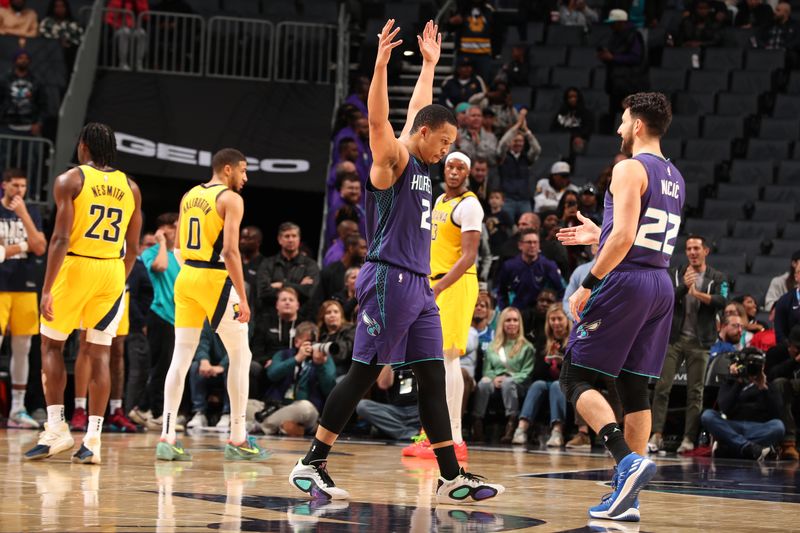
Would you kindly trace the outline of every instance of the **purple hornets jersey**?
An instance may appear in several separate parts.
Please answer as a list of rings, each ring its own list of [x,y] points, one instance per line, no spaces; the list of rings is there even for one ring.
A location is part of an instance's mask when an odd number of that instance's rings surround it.
[[[409,154],[409,160],[405,170],[393,186],[385,190],[376,190],[368,180],[367,185],[368,194],[366,199],[367,213],[366,225],[368,246],[367,262],[384,263],[426,276],[430,275],[430,253],[432,193],[428,167]]]
[[[649,185],[641,199],[641,208],[635,241],[625,257],[617,268],[625,266],[659,268],[668,268],[681,222],[681,216],[685,199],[685,183],[680,173],[670,161],[649,153],[642,153],[633,158],[644,165]],[[604,216],[599,243],[601,250],[613,227],[613,212],[614,206],[613,197],[609,191],[605,194]]]

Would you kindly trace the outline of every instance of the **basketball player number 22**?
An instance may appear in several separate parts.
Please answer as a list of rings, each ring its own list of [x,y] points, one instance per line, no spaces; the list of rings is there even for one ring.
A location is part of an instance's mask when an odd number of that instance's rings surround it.
[[[635,240],[634,245],[671,255],[674,250],[674,240],[678,234],[681,218],[679,215],[672,214],[660,209],[649,207],[643,216],[655,220],[653,222],[642,224]],[[650,238],[657,236],[663,236],[660,238]]]

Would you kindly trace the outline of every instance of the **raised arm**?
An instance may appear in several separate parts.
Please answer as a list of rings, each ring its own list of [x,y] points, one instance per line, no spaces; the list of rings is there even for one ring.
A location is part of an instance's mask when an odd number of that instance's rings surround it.
[[[393,129],[389,121],[389,109],[387,67],[391,54],[392,49],[402,44],[402,40],[392,42],[401,28],[392,29],[395,20],[390,19],[383,28],[379,37],[378,49],[374,71],[369,91],[367,104],[369,113],[368,119],[369,125],[369,138],[373,159],[373,163],[370,173],[370,180],[373,186],[380,190],[386,189],[392,186],[399,175],[398,168],[402,169],[407,162],[408,155],[394,135]]]
[[[399,139],[407,138],[410,133],[414,120],[419,110],[432,103],[433,95],[433,84],[436,66],[440,57],[441,41],[442,37],[438,30],[438,26],[430,19],[426,25],[421,36],[417,36],[419,46],[423,61],[421,72],[409,103],[406,122]]]

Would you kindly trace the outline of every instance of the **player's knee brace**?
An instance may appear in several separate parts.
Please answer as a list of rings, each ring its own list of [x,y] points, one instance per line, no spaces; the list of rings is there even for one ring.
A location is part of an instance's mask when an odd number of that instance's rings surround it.
[[[576,405],[579,398],[585,392],[594,388],[594,384],[599,377],[597,372],[593,370],[572,365],[569,353],[564,360],[559,381],[562,391],[567,399],[573,406]]]
[[[624,413],[627,414],[650,409],[650,405],[648,384],[649,378],[645,376],[629,373],[631,372],[622,371],[616,381],[618,394],[623,407]]]

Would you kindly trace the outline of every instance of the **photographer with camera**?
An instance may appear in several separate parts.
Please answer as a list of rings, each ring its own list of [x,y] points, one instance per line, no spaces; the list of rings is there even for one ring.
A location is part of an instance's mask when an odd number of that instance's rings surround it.
[[[317,326],[310,322],[303,322],[297,326],[293,342],[294,347],[276,353],[266,370],[267,377],[270,383],[267,389],[265,410],[256,414],[256,419],[260,424],[265,434],[274,434],[279,432],[291,436],[299,436],[315,430],[319,416],[325,401],[335,384],[336,370],[332,355],[339,347],[334,343],[317,343],[319,332]]]
[[[795,413],[800,413],[800,326],[796,326],[791,329],[786,342],[778,344],[767,352],[767,373],[770,384],[778,393],[782,399],[782,419],[786,431],[779,450],[779,459],[797,461],[799,456],[796,446],[796,418]]]
[[[729,369],[731,375],[720,387],[718,402],[720,411],[706,410],[702,413],[701,422],[708,432],[717,439],[716,455],[729,455],[763,461],[773,446],[781,442],[784,435],[784,423],[780,420],[781,408],[781,400],[776,390],[768,387],[766,375],[764,371],[765,355],[759,349],[747,348],[735,353]]]

